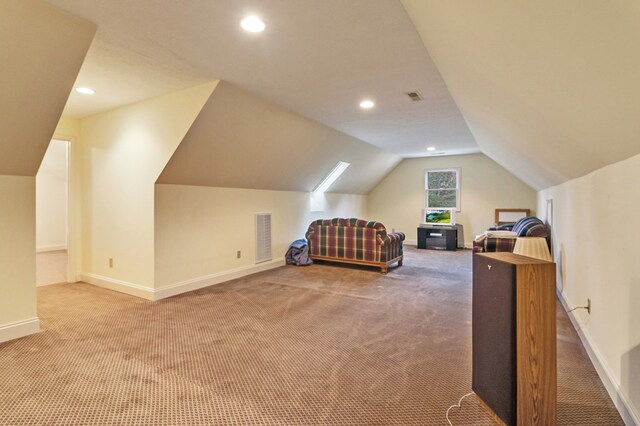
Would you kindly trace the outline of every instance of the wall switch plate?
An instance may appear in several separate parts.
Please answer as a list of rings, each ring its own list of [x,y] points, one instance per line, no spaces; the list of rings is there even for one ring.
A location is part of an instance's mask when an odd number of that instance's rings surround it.
[[[241,250],[238,250],[237,253],[237,258],[240,259],[241,257]]]
[[[591,301],[588,297],[587,302],[587,307],[586,307],[588,314],[591,314]]]
[[[110,268],[113,268],[113,258],[109,258],[108,263]]]

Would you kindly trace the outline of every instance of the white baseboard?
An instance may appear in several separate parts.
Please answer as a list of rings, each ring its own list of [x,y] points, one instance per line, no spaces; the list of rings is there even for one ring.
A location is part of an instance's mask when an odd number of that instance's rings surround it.
[[[66,284],[68,283],[66,281],[62,281],[60,282],[56,282],[40,284],[36,284],[36,287],[44,287],[53,285]]]
[[[184,281],[164,286],[154,290],[154,300],[159,300],[180,294],[243,277],[249,275],[283,266],[285,265],[285,259],[281,258],[266,262],[242,267],[205,276],[199,277]]]
[[[111,290],[120,292],[142,298],[153,301],[154,300],[154,289],[149,287],[144,286],[95,274],[87,273],[80,273],[80,280],[87,283]]]
[[[619,412],[626,426],[636,426],[640,425],[640,415],[636,413],[628,400],[622,392],[620,386],[597,346],[585,328],[584,324],[578,316],[574,312],[570,312],[568,315],[572,323],[602,382]],[[564,297],[563,293],[557,291],[558,297],[566,312],[570,309],[568,304]]]
[[[67,246],[65,245],[44,245],[46,246],[42,246],[36,247],[36,252],[38,253],[47,252],[58,251],[67,250]]]
[[[39,319],[36,317],[29,319],[8,324],[0,326],[0,343],[34,334],[40,331]]]
[[[258,264],[246,266],[205,276],[198,277],[188,280],[164,286],[156,289],[95,274],[87,273],[80,274],[81,281],[107,289],[120,292],[153,301],[159,300],[180,294],[239,278],[285,265],[285,259],[281,258]]]

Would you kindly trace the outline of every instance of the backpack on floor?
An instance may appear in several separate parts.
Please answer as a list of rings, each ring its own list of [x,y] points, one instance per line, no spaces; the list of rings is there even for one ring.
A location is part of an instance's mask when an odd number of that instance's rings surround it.
[[[293,242],[286,253],[285,258],[287,264],[299,266],[304,266],[312,264],[313,262],[308,256],[308,245],[306,239],[298,239]]]

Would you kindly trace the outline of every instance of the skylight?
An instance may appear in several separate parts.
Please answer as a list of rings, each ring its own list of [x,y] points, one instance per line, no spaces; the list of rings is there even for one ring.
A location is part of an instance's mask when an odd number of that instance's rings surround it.
[[[329,173],[313,191],[313,193],[322,193],[326,192],[329,188],[340,176],[350,165],[350,163],[339,161]]]

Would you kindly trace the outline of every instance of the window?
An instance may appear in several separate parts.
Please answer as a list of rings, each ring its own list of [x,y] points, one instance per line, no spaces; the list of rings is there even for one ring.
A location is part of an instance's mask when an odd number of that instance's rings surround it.
[[[429,169],[425,171],[425,207],[433,209],[436,208],[446,208],[453,209],[460,211],[460,168],[451,168],[449,169]]]

